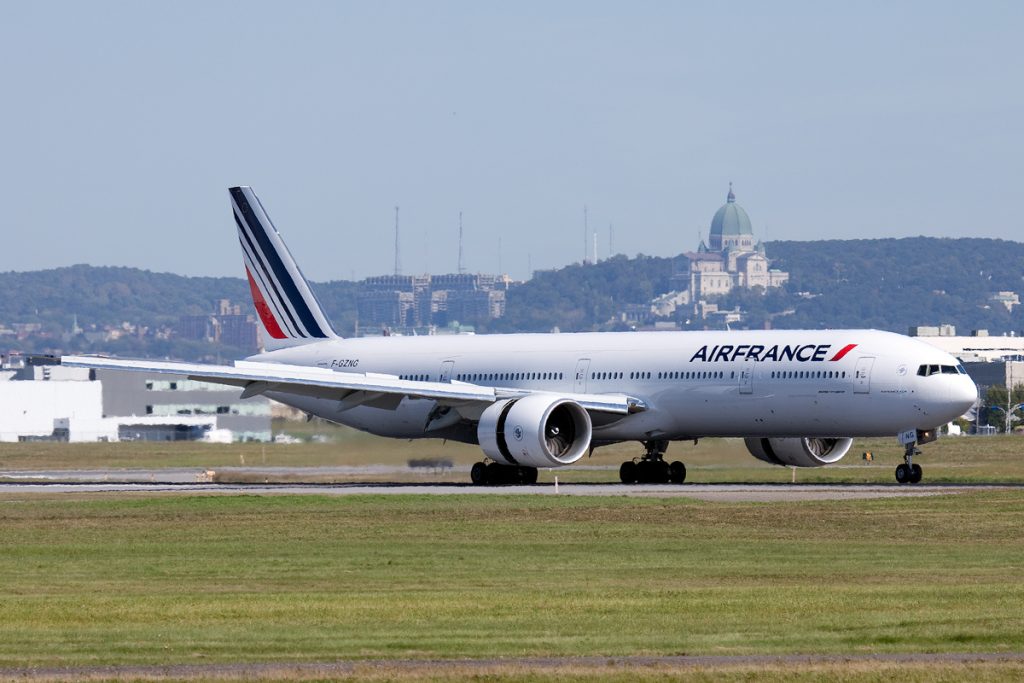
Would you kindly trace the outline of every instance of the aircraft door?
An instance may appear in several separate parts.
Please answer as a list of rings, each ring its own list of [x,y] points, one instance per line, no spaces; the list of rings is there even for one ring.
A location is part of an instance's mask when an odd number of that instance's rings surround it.
[[[854,393],[859,393],[866,394],[870,392],[870,373],[875,359],[872,357],[863,357],[858,360],[854,374]]]
[[[751,363],[746,363],[744,367],[740,370],[739,383],[739,394],[752,394],[752,381],[753,367]]]
[[[444,361],[441,367],[439,378],[439,381],[443,383],[451,383],[454,361]]]
[[[579,359],[576,370],[574,386],[574,391],[577,393],[586,393],[587,389],[587,376],[589,369],[590,359]]]

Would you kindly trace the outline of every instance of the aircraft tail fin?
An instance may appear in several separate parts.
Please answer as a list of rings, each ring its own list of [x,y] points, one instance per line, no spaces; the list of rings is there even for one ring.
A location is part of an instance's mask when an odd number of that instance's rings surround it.
[[[229,189],[235,221],[243,254],[243,260],[255,308],[262,326],[264,346],[268,351],[338,337],[288,249],[251,187],[243,186]]]

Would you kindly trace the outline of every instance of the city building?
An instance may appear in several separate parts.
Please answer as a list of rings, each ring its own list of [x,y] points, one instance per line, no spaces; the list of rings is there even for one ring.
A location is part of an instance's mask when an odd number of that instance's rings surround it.
[[[220,343],[236,347],[248,353],[255,353],[259,346],[257,326],[252,314],[243,312],[241,304],[232,304],[229,299],[222,299],[217,302],[216,310],[210,314],[183,316],[179,318],[176,330],[178,338]]]
[[[707,242],[701,241],[696,252],[687,252],[676,259],[671,282],[673,290],[652,302],[652,311],[660,316],[671,315],[678,307],[689,306],[695,316],[704,317],[701,310],[707,310],[705,304],[710,297],[727,294],[735,288],[751,289],[757,287],[765,289],[783,286],[789,279],[789,273],[771,268],[762,242],[756,240],[749,217],[744,209],[738,204],[730,183],[726,203],[713,215]]]
[[[1013,307],[1020,305],[1019,295],[1017,293],[1010,291],[1000,291],[988,297],[990,302],[1004,306],[1008,312],[1012,313]]]
[[[384,328],[397,330],[447,326],[456,322],[479,322],[503,317],[505,313],[506,293],[511,283],[509,277],[483,274],[444,274],[440,275],[388,275],[368,278],[361,283],[357,296],[357,312],[360,331]]]
[[[751,222],[746,212],[737,202],[730,183],[727,201],[715,214],[711,222],[707,244],[701,242],[696,252],[688,252],[677,263],[681,267],[675,275],[676,280],[684,278],[692,301],[697,301],[713,295],[726,294],[734,288],[746,288],[761,287],[766,289],[781,286],[789,280],[789,274],[769,267],[764,245],[755,239]]]

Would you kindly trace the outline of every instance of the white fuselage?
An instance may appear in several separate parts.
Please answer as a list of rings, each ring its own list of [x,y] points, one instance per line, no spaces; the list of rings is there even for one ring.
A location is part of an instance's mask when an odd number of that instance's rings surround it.
[[[932,429],[965,413],[976,400],[977,389],[954,357],[909,337],[873,330],[813,331],[651,332],[359,338],[319,342],[266,353],[249,359],[330,368],[339,372],[378,373],[434,382],[459,381],[493,387],[534,389],[555,394],[614,393],[640,398],[647,410],[594,422],[594,443],[656,439],[672,440],[716,436],[755,437],[809,437],[888,436],[910,429]],[[396,410],[365,405],[346,409],[336,401],[276,392],[271,397],[324,418],[384,436],[414,438],[442,436],[425,430],[434,400],[403,398]],[[919,374],[921,366],[939,366],[938,372]]]

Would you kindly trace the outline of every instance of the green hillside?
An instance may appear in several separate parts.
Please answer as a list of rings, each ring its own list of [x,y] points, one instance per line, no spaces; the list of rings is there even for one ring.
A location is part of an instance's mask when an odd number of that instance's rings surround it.
[[[867,327],[905,332],[910,325],[954,324],[962,332],[984,327],[994,334],[1024,331],[1024,310],[1018,306],[1012,313],[988,300],[995,291],[1024,291],[1024,243],[979,238],[945,239],[920,237],[899,239],[769,243],[766,250],[775,267],[792,273],[788,286],[771,292],[739,291],[718,300],[722,308],[742,307],[746,319],[733,327],[761,327],[768,323],[778,328]],[[134,269],[78,265],[45,271],[0,273],[0,328],[17,323],[40,323],[44,335],[19,341],[9,335],[0,339],[0,348],[42,352],[63,351],[106,351],[126,354],[195,357],[232,352],[200,343],[137,337],[102,343],[65,338],[75,316],[86,331],[126,322],[146,327],[174,326],[180,316],[210,313],[220,298],[250,306],[247,283],[241,278],[193,278]],[[595,265],[571,265],[557,270],[540,272],[530,281],[509,290],[506,317],[496,321],[468,321],[486,332],[627,329],[617,314],[630,305],[646,306],[652,298],[669,290],[674,259],[640,255],[634,259],[619,255]],[[356,283],[334,281],[313,286],[339,333],[351,335],[355,324]],[[699,329],[706,324],[681,309],[675,318],[684,328]]]
[[[1024,329],[1021,306],[1011,314],[1001,305],[992,305],[987,298],[996,291],[1024,291],[1024,243],[975,238],[949,239],[919,237],[899,239],[768,243],[767,253],[774,267],[791,273],[787,287],[771,292],[739,291],[719,299],[721,308],[739,306],[749,314],[737,327],[762,327],[767,321],[779,328],[870,327],[905,333],[910,325],[954,324],[962,331],[984,327],[994,334]],[[557,326],[563,331],[621,327],[609,318],[626,305],[647,303],[653,295],[668,291],[673,259],[645,257],[630,259],[621,256],[590,266],[575,265],[541,274],[509,293],[507,317],[492,327],[504,330],[545,331]],[[701,328],[705,325],[683,310],[676,318],[684,327]]]

